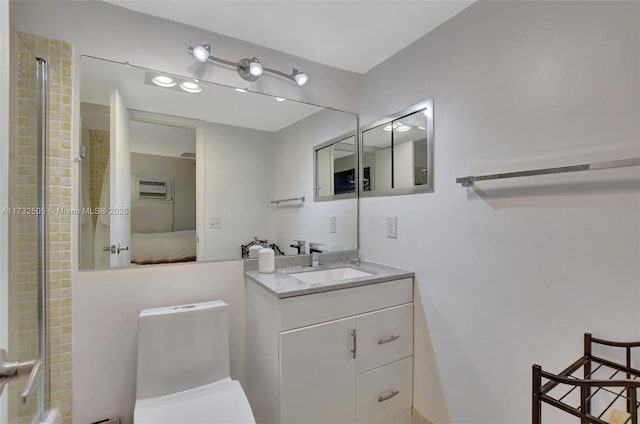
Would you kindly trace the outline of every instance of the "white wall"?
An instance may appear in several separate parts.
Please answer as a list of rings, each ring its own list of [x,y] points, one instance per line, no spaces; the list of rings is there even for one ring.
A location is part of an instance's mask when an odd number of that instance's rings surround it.
[[[179,157],[184,153],[191,153],[195,154],[196,144],[196,136],[194,128],[190,128],[147,122],[132,120],[130,124],[131,139],[130,144],[130,152],[135,153],[173,157]]]
[[[416,315],[414,406],[435,423],[522,423],[530,421],[531,365],[536,362],[556,372],[580,356],[584,331],[607,339],[638,340],[640,285],[640,169],[636,168],[478,183],[478,192],[455,184],[455,177],[640,156],[640,2],[502,2],[480,1],[365,75],[360,111],[371,117],[384,116],[432,96],[435,100],[435,193],[360,200],[363,258],[415,269],[421,306]],[[398,215],[398,239],[385,239],[384,220],[387,215]],[[568,422],[568,417],[545,410],[545,422]]]
[[[177,231],[186,230],[194,230],[196,226],[196,168],[194,159],[164,156],[140,153],[131,153],[131,174],[137,176],[172,178],[174,184],[173,230]],[[131,231],[136,233],[135,222],[132,220]],[[132,208],[136,207],[135,199],[132,203]]]
[[[252,241],[254,237],[273,239],[275,230],[272,210],[269,202],[272,198],[273,161],[274,151],[273,133],[212,123],[205,123],[205,206],[206,236],[205,241],[206,259],[241,258],[241,245]],[[214,229],[209,226],[209,217],[220,217],[222,224],[221,229]]]
[[[382,191],[391,189],[391,147],[383,149],[375,151],[374,155],[375,159],[373,169],[372,180],[376,183],[372,187],[374,191]]]
[[[280,131],[274,133],[275,143],[273,162],[273,194],[275,199],[304,196],[306,201],[300,205],[295,203],[273,206],[276,229],[276,242],[288,255],[296,252],[290,246],[293,240],[305,240],[308,246],[310,242],[324,243],[322,248],[329,251],[336,250],[355,249],[357,245],[357,203],[355,198],[323,202],[313,202],[313,147],[324,142],[354,130],[356,125],[356,116],[327,109],[323,110]],[[330,233],[330,216],[336,216],[336,233]]]
[[[230,325],[231,377],[244,382],[245,340],[245,288],[242,260],[212,263],[181,264],[134,267],[124,270],[110,270],[79,272],[73,282],[73,422],[87,423],[110,417],[120,417],[125,424],[132,422],[135,399],[137,348],[137,316],[141,309],[221,299],[230,305]]]

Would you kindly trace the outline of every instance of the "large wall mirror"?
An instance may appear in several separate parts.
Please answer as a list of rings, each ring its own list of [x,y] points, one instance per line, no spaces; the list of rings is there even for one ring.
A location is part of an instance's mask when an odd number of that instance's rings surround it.
[[[357,203],[355,196],[314,203],[314,160],[313,147],[346,134],[354,135],[357,130],[357,115],[350,113],[129,65],[83,56],[80,62],[81,167],[79,233],[79,269],[90,269],[179,262],[240,259],[248,256],[252,245],[269,245],[282,255],[298,254],[293,240],[321,243],[326,251],[357,250]],[[353,136],[351,150],[357,144]]]
[[[434,190],[433,171],[434,134],[433,99],[429,99],[405,109],[391,116],[375,122],[361,129],[360,148],[360,179],[359,192],[362,197],[430,192]]]

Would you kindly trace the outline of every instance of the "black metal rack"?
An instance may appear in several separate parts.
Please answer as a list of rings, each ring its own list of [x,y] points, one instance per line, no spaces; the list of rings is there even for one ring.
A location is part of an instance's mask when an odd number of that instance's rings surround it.
[[[640,387],[640,370],[632,367],[632,349],[640,347],[640,342],[616,342],[595,338],[587,332],[584,336],[584,355],[558,374],[543,371],[540,365],[533,365],[532,404],[532,424],[542,424],[542,404],[546,403],[579,418],[582,424],[609,424],[614,421],[626,424],[638,424],[638,410],[640,406],[636,393]],[[625,360],[620,363],[593,355],[594,345],[606,346],[625,354]],[[610,419],[613,413],[618,414],[615,420]],[[625,415],[620,419],[620,413]]]
[[[255,236],[254,240],[245,245],[241,245],[241,258],[245,259],[249,258],[249,249],[251,246],[258,245],[270,248],[274,250],[275,256],[283,256],[284,252],[274,243],[269,240],[261,240],[256,237]]]

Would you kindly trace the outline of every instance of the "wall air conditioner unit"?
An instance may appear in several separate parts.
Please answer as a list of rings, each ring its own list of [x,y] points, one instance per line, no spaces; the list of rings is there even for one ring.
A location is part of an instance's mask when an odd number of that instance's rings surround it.
[[[138,200],[143,199],[168,200],[173,200],[173,182],[171,178],[161,177],[146,177],[136,176],[134,179],[134,199]]]

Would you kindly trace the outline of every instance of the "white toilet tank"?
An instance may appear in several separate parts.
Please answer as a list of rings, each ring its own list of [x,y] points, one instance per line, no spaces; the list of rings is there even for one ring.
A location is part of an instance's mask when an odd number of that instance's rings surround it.
[[[200,303],[143,310],[138,317],[138,337],[136,399],[142,399],[169,394],[201,386],[230,377],[228,323],[228,305],[220,300]]]

